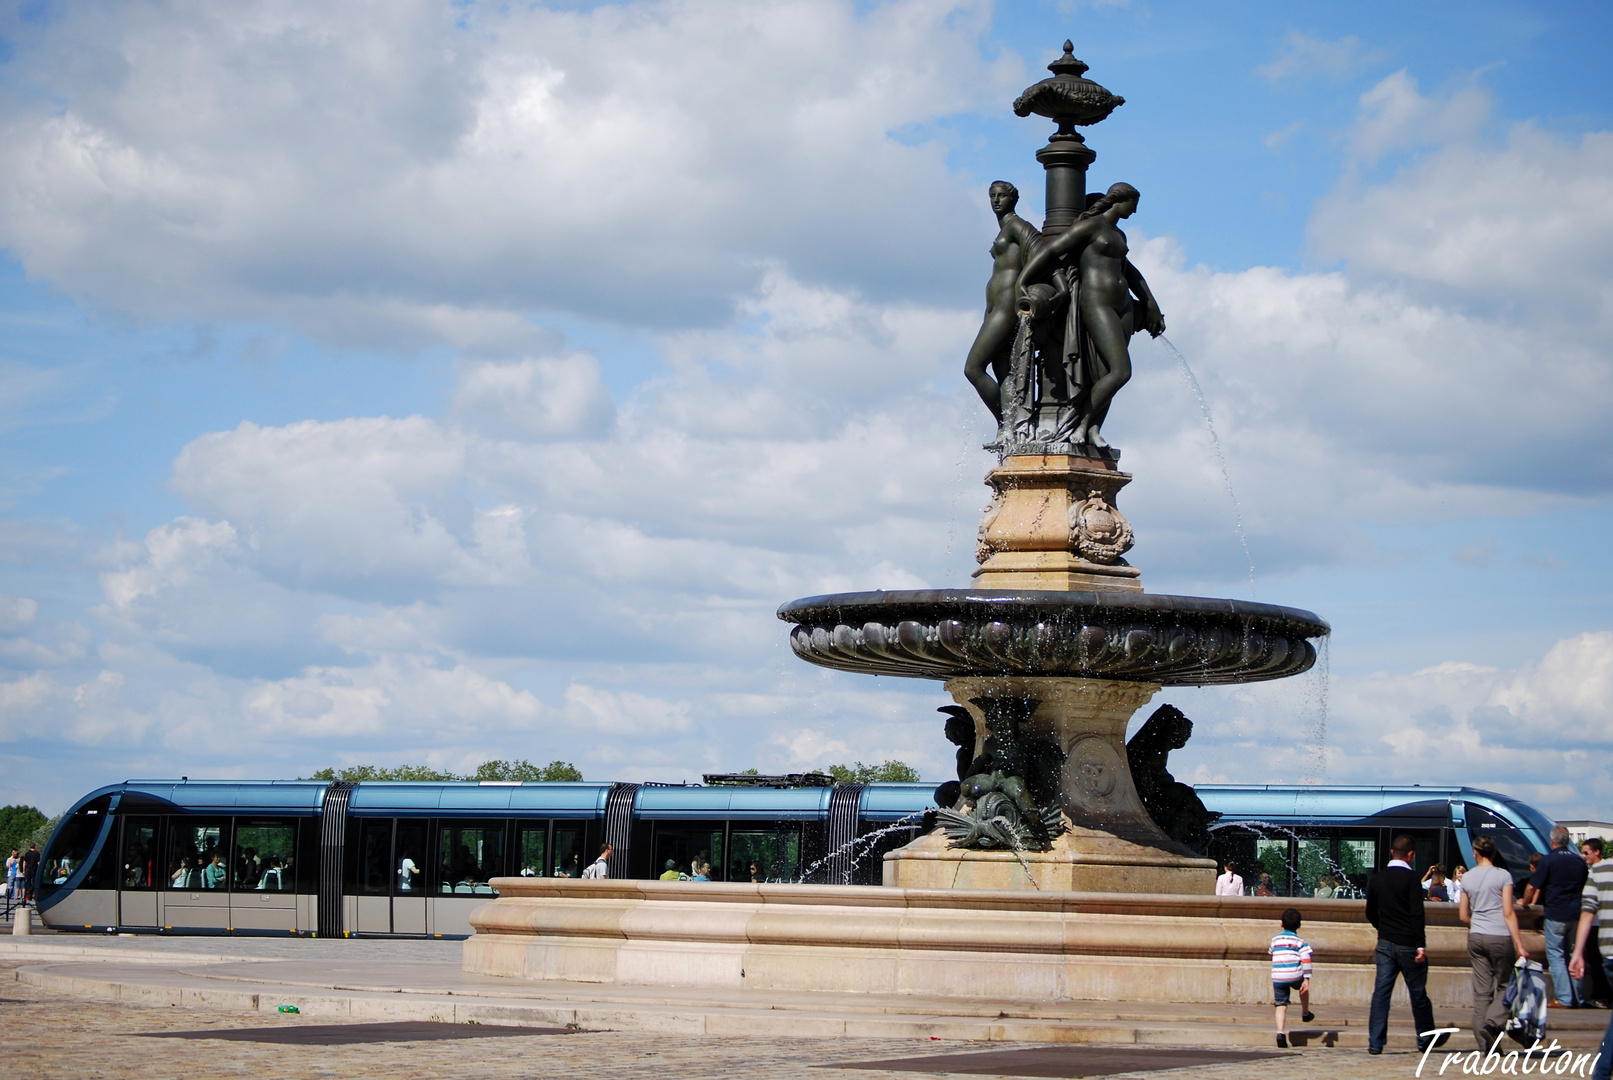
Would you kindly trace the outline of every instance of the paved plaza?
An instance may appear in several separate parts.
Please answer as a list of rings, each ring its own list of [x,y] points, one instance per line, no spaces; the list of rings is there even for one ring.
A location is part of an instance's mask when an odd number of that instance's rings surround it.
[[[1279,1055],[1271,1043],[1269,1009],[1090,1002],[945,1002],[902,996],[739,994],[571,984],[526,984],[465,974],[458,970],[458,941],[326,941],[235,938],[97,938],[42,934],[29,939],[0,939],[0,1009],[4,1009],[8,1064],[45,1077],[578,1077],[809,1077],[831,1080],[984,1076],[1411,1077],[1419,1062],[1399,1003],[1389,1053],[1375,1058],[1364,1052],[1364,1008],[1321,1017],[1305,1047]],[[1554,1014],[1555,1034],[1567,1046],[1594,1049],[1607,1013]]]

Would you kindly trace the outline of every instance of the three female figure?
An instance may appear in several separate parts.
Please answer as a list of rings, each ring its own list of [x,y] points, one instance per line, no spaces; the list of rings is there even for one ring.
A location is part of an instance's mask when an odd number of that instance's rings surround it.
[[[1117,222],[1134,215],[1141,195],[1128,183],[1115,183],[1065,231],[1046,238],[1013,212],[1018,192],[1000,180],[989,189],[1001,229],[993,246],[994,268],[987,292],[987,315],[966,363],[966,374],[993,413],[1001,420],[1000,384],[1021,310],[1035,310],[1021,301],[1029,288],[1052,283],[1059,294],[1067,283],[1074,307],[1064,347],[1075,373],[1072,396],[1081,405],[1071,442],[1106,448],[1101,429],[1114,395],[1132,376],[1128,341],[1140,329],[1156,337],[1166,330],[1162,314],[1144,278],[1129,261],[1127,241]]]

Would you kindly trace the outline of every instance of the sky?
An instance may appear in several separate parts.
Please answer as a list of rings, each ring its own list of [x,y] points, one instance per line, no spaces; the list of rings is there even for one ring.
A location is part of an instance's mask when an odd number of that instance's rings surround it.
[[[1009,105],[1071,38],[1090,75],[1127,102],[1088,135],[1093,191],[1123,179],[1143,192],[1128,238],[1205,397],[1226,470],[1186,377],[1162,343],[1136,338],[1133,377],[1104,427],[1135,479],[1121,496],[1148,591],[1256,599],[1314,610],[1334,627],[1316,670],[1287,682],[1161,692],[1197,726],[1171,767],[1188,782],[1467,783],[1523,798],[1555,817],[1613,817],[1613,576],[1606,557],[1613,516],[1613,13],[1602,3],[900,2],[374,3],[0,0],[0,799],[58,811],[95,786],[136,776],[295,777],[327,765],[424,763],[464,771],[489,758],[574,761],[589,779],[696,781],[703,772],[903,759],[937,782],[950,771],[938,683],[823,672],[793,658],[776,607],[800,595],[968,584],[991,422],[960,374],[990,274],[988,183],[1011,179],[1039,221],[1046,120],[1014,118]]]

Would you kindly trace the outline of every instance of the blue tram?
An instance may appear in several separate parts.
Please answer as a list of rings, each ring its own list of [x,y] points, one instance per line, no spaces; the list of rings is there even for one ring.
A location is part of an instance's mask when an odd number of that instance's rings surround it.
[[[702,880],[879,884],[883,855],[930,827],[932,784],[828,784],[765,778],[749,787],[610,783],[131,781],[92,791],[66,813],[43,852],[38,905],[42,922],[54,929],[166,933],[458,936],[469,934],[469,912],[493,893],[491,880],[503,876],[577,876],[608,840],[614,847],[610,876],[643,879],[669,875]],[[1252,884],[1256,872],[1269,872],[1280,894],[1309,895],[1320,873],[1329,872],[1349,892],[1386,859],[1390,834],[1407,831],[1417,839],[1419,862],[1471,863],[1471,837],[1488,832],[1514,871],[1544,847],[1552,822],[1521,802],[1470,788],[1390,788],[1202,785],[1197,789],[1208,807],[1224,815],[1214,826],[1211,855],[1236,859]]]

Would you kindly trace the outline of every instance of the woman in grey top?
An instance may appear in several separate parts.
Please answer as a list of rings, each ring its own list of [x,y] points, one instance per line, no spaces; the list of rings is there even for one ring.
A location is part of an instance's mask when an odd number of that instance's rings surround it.
[[[1469,927],[1468,952],[1473,972],[1474,1036],[1481,1049],[1489,1049],[1500,1035],[1507,1011],[1503,998],[1511,970],[1518,958],[1527,959],[1528,955],[1522,944],[1517,916],[1513,904],[1513,879],[1509,872],[1494,865],[1496,849],[1491,837],[1481,836],[1472,841],[1476,865],[1464,874],[1459,902],[1459,918]]]

